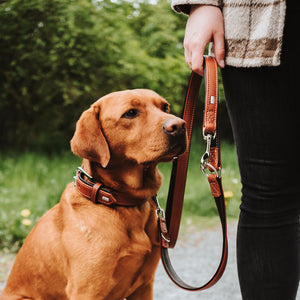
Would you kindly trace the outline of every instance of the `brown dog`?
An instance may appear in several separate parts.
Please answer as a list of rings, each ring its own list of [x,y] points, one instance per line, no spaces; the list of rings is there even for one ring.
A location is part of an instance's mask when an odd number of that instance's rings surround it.
[[[98,299],[119,300],[125,298],[129,300],[138,299],[143,300],[152,299],[154,275],[159,259],[159,241],[154,203],[151,198],[156,194],[161,184],[161,175],[157,168],[159,162],[169,161],[175,156],[185,151],[186,143],[185,121],[169,114],[169,103],[153,91],[140,89],[113,93],[100,99],[80,116],[71,145],[72,151],[83,159],[82,167],[96,182],[100,182],[110,189],[115,198],[134,199],[135,206],[105,205],[101,203],[94,203],[88,199],[71,182],[66,188],[59,203],[43,216],[28,236],[17,257],[4,291],[0,300],[15,299],[81,299],[85,300]]]

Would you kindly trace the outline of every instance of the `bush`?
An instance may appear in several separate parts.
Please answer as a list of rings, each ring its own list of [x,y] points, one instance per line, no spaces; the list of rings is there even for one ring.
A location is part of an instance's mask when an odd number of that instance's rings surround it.
[[[184,31],[185,17],[174,13],[166,0],[161,0],[155,5],[144,2],[132,3],[124,0],[111,2],[107,0],[100,1],[82,0],[10,0],[0,2],[0,120],[0,144],[9,148],[51,151],[68,147],[67,143],[72,135],[75,123],[80,113],[101,96],[110,92],[131,88],[150,88],[165,96],[172,103],[174,111],[178,111],[184,97],[189,71],[184,61],[182,42]]]

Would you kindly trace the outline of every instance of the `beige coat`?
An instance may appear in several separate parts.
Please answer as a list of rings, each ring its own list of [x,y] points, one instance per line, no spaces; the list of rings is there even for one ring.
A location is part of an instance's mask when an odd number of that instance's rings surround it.
[[[224,16],[226,56],[225,60],[227,65],[239,67],[279,66],[280,62],[280,57],[286,9],[286,0],[173,0],[172,5],[173,9],[178,12],[182,12],[188,14],[190,9],[190,4],[205,4],[214,5],[221,8]]]

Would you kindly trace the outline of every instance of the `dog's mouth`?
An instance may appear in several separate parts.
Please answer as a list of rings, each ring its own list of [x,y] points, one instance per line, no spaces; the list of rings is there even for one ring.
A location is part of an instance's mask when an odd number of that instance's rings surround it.
[[[182,130],[180,133],[174,136],[169,136],[169,146],[165,154],[168,155],[170,154],[174,156],[177,156],[184,153],[186,149],[187,145],[187,141],[186,130]]]
[[[185,139],[179,142],[171,144],[165,151],[156,158],[152,160],[148,160],[144,162],[141,164],[147,168],[154,164],[156,164],[162,162],[168,162],[172,160],[173,158],[178,156],[184,153],[186,149],[187,145],[187,143]]]
[[[175,155],[179,155],[185,152],[187,145],[186,139],[184,138],[180,139],[177,139],[177,140],[170,143],[170,145],[169,149],[165,152],[170,153],[174,153]]]
[[[164,161],[172,159],[174,157],[176,157],[184,153],[186,149],[187,145],[187,144],[186,140],[181,140],[181,141],[175,144],[172,144],[166,151],[164,156],[163,157]]]
[[[152,165],[156,163],[155,161],[145,161],[147,162],[143,162],[142,165],[146,168],[148,168]]]

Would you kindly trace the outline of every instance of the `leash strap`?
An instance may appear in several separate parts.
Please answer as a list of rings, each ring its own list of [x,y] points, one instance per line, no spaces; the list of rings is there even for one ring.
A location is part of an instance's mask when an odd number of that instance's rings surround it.
[[[221,259],[217,270],[211,279],[205,284],[199,287],[192,286],[184,282],[176,273],[171,263],[167,249],[175,246],[179,230],[183,204],[190,148],[192,129],[196,103],[202,78],[197,74],[192,72],[189,84],[182,117],[186,122],[187,127],[188,143],[186,152],[182,155],[173,161],[169,190],[166,208],[166,218],[159,206],[157,212],[161,234],[161,258],[165,269],[171,280],[177,285],[185,290],[194,291],[198,291],[206,289],[214,285],[221,277],[226,267],[228,251],[226,215],[225,203],[220,172],[221,171],[220,148],[217,119],[218,97],[218,70],[216,61],[213,57],[205,56],[204,74],[206,92],[205,101],[205,106],[203,122],[203,136],[206,141],[206,150],[201,159],[201,170],[207,177],[218,211],[222,228],[223,242]]]

